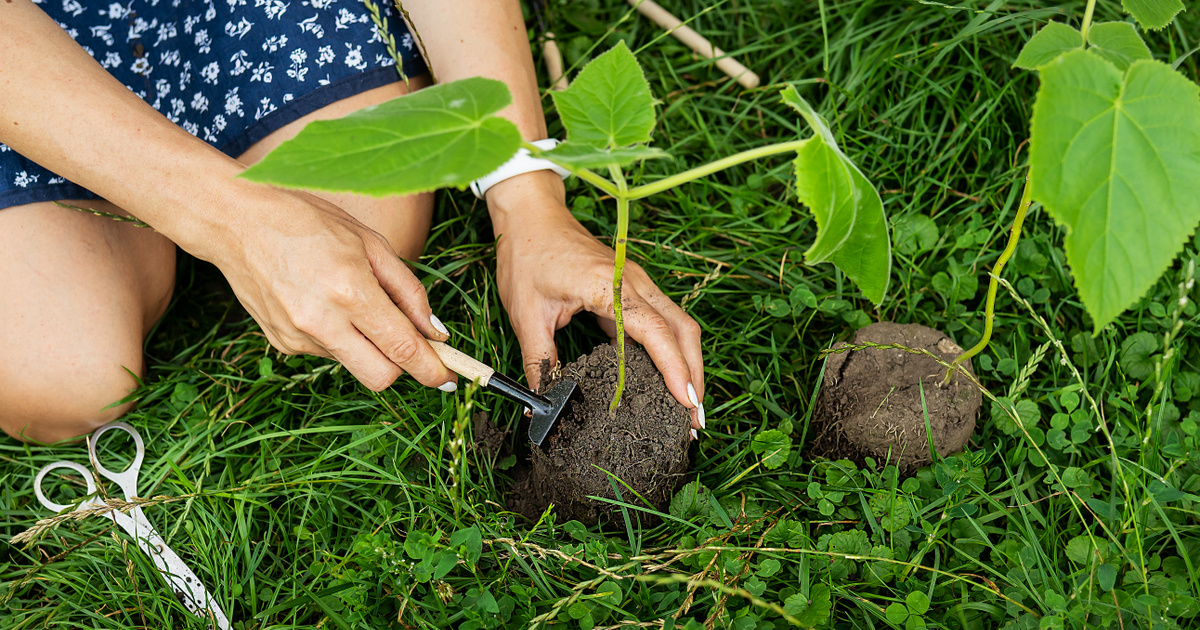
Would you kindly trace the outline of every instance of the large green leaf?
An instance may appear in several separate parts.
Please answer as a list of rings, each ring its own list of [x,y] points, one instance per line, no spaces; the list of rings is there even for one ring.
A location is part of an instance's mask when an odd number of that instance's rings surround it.
[[[1080,31],[1065,24],[1052,22],[1047,24],[1030,39],[1022,49],[1013,65],[1018,68],[1033,70],[1053,60],[1064,53],[1079,49],[1083,46],[1083,38]]]
[[[615,148],[648,142],[655,123],[654,102],[649,85],[633,54],[623,41],[584,67],[566,91],[552,92],[555,106],[566,129],[568,140],[601,148]]]
[[[1150,51],[1132,24],[1125,22],[1106,22],[1093,25],[1088,34],[1088,41],[1091,51],[1112,63],[1122,71],[1126,70],[1134,61],[1152,58]]]
[[[672,158],[669,154],[659,149],[645,146],[634,146],[610,149],[596,147],[591,145],[568,141],[561,144],[551,151],[541,153],[539,157],[548,159],[573,171],[579,169],[594,169],[611,165],[623,166],[648,159]]]
[[[805,255],[808,263],[832,262],[858,286],[865,296],[877,305],[882,302],[890,281],[891,259],[890,240],[881,200],[876,190],[851,160],[841,152],[827,124],[790,85],[783,93],[783,100],[800,113],[814,130],[815,136],[798,152],[795,162],[798,198],[813,212],[818,227],[816,239]]]
[[[1068,53],[1040,69],[1042,82],[1033,111],[1031,142],[1032,195],[1067,229],[1066,252],[1081,297],[1098,331],[1146,292],[1168,267],[1200,220],[1200,88],[1158,61],[1136,60],[1124,74],[1099,56],[1085,50]]]
[[[515,154],[522,140],[515,124],[494,115],[511,103],[511,94],[502,82],[481,78],[471,78],[427,88],[338,119],[310,123],[293,139],[286,142],[242,174],[244,178],[283,186],[383,196],[421,192],[448,186],[464,186],[496,169]]]
[[[1123,6],[1144,28],[1154,30],[1163,28],[1171,22],[1175,15],[1184,9],[1183,3],[1179,0],[1123,0]]]

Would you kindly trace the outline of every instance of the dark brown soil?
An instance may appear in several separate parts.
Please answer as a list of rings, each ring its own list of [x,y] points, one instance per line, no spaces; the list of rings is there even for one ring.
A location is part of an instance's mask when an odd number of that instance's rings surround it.
[[[621,515],[618,507],[585,497],[596,496],[617,499],[611,479],[615,479],[625,503],[644,505],[634,493],[663,510],[677,487],[682,483],[689,466],[690,416],[687,410],[672,397],[647,352],[631,342],[627,346],[626,387],[615,419],[608,415],[617,380],[617,354],[614,346],[603,345],[553,374],[543,388],[547,389],[561,377],[577,382],[583,396],[559,422],[541,448],[533,448],[530,473],[517,478],[508,507],[536,520],[550,503],[554,503],[559,523],[574,519],[589,525]]]
[[[867,456],[892,464],[907,472],[931,463],[921,399],[922,386],[936,450],[942,457],[962,450],[971,437],[982,400],[981,391],[968,379],[959,374],[944,388],[941,384],[946,370],[930,357],[894,349],[867,349],[829,355],[813,426],[816,435],[809,453],[834,459],[847,458],[860,461]],[[852,345],[868,343],[897,344],[916,349],[925,349],[948,363],[964,351],[943,333],[921,325],[884,322],[861,328],[852,339]],[[966,370],[973,370],[968,360]]]

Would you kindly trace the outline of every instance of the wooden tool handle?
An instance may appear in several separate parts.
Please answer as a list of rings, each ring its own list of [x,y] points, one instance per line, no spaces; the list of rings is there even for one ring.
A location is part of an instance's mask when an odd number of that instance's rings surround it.
[[[563,58],[553,33],[548,32],[544,34],[543,45],[543,55],[552,91],[565,91],[568,87],[568,81],[565,75]]]
[[[442,342],[427,340],[430,345],[437,354],[445,366],[456,373],[472,381],[477,381],[483,386],[487,386],[495,370],[483,363]]]
[[[635,7],[639,12],[665,29],[677,39],[698,54],[709,59],[717,59],[715,66],[747,89],[757,88],[760,83],[760,77],[713,44],[697,32],[685,25],[676,17],[651,0],[628,0],[628,4]]]

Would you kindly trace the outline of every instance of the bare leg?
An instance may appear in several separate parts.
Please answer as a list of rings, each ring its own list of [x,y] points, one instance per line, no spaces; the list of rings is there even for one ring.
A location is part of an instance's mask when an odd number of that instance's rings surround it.
[[[173,289],[175,269],[175,245],[154,231],[44,202],[0,210],[0,428],[15,437],[47,443],[78,436],[122,415],[129,405],[115,405],[137,385],[133,374],[141,375],[144,368],[142,345],[146,334],[166,309]],[[120,210],[105,202],[87,201],[70,203],[116,213]]]

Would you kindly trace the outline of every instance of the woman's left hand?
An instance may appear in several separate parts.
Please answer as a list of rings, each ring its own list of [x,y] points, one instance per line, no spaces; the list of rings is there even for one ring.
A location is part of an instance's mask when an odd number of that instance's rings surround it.
[[[540,383],[542,362],[557,363],[554,331],[565,326],[575,314],[585,311],[595,314],[611,338],[615,333],[612,286],[615,252],[591,235],[570,213],[564,202],[563,185],[556,174],[541,170],[501,182],[489,190],[487,198],[497,237],[497,268],[499,293],[519,340],[527,379],[535,389]],[[622,301],[626,334],[643,345],[663,375],[671,394],[692,413],[694,429],[704,428],[703,391],[703,365],[699,325],[660,290],[639,265],[627,260],[624,269]]]

